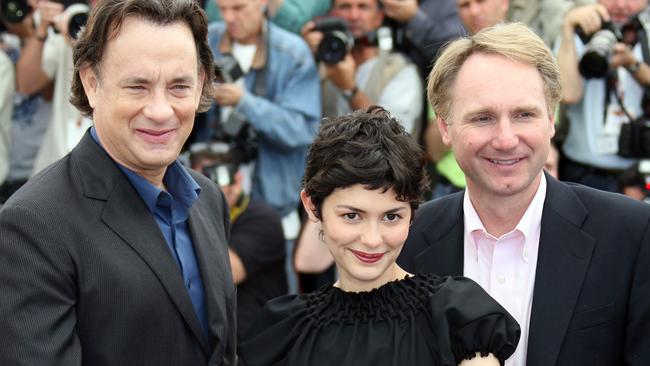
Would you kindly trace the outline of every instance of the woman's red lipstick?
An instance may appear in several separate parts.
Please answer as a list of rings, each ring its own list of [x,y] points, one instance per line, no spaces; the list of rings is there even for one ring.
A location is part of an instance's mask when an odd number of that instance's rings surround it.
[[[354,254],[356,258],[365,263],[370,263],[368,264],[374,263],[380,260],[384,255],[384,253],[379,253],[375,254],[367,253],[350,249],[350,251]]]

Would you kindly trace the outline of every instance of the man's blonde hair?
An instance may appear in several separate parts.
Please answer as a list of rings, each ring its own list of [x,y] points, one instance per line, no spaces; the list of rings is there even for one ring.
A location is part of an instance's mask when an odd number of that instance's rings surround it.
[[[438,58],[428,78],[427,92],[429,100],[437,116],[449,122],[451,107],[451,96],[456,78],[462,66],[471,55],[478,53],[503,56],[515,62],[533,66],[539,71],[544,85],[544,92],[549,114],[554,113],[555,108],[561,97],[561,86],[559,68],[552,53],[539,36],[526,26],[520,23],[511,23],[507,24],[499,24],[486,28],[471,36],[461,38],[449,44]],[[527,79],[520,82],[529,82]]]

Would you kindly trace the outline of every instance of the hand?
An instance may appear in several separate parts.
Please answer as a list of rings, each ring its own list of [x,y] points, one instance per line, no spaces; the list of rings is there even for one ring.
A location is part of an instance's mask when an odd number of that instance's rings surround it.
[[[610,62],[610,67],[615,68],[620,66],[627,67],[632,65],[638,62],[630,47],[623,43],[615,43],[614,47]]]
[[[334,65],[325,65],[326,74],[326,78],[330,80],[339,90],[352,90],[356,84],[355,76],[356,64],[350,53],[348,53],[342,61]]]
[[[385,15],[398,21],[402,23],[405,23],[411,20],[417,13],[418,9],[418,5],[417,0],[383,0],[384,11]]]
[[[221,83],[216,85],[215,89],[214,98],[217,104],[221,106],[236,106],[243,95],[243,90],[240,85],[232,84]]]
[[[602,28],[602,23],[610,21],[610,16],[606,8],[601,4],[592,4],[574,8],[567,12],[564,18],[563,27],[563,31],[565,35],[573,34],[578,26],[580,27],[585,34],[589,35],[594,33]]]
[[[47,28],[51,25],[56,25],[63,12],[64,8],[62,4],[45,0],[43,0],[36,3],[35,11],[39,13],[40,17],[40,21],[36,28],[36,35],[41,38],[47,37]]]
[[[315,55],[318,47],[323,38],[323,33],[319,31],[314,31],[315,24],[313,21],[309,21],[301,28],[301,34],[303,38],[306,42],[314,55]]]

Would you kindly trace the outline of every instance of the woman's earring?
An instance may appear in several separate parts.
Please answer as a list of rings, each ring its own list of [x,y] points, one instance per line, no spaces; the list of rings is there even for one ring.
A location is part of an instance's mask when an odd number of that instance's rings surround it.
[[[324,243],[325,243],[324,236],[324,231],[321,229],[319,229],[318,236],[320,241]]]

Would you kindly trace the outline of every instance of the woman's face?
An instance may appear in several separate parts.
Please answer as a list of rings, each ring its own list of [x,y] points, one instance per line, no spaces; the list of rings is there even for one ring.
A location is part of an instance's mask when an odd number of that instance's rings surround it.
[[[407,237],[411,218],[411,208],[408,202],[397,201],[393,188],[383,193],[383,189],[371,190],[360,184],[336,190],[326,197],[321,208],[321,221],[324,241],[335,259],[339,275],[338,287],[346,291],[358,292],[371,290],[396,279],[403,273],[395,262]],[[317,221],[312,212],[310,212],[310,218]],[[310,200],[306,207],[310,207]]]

